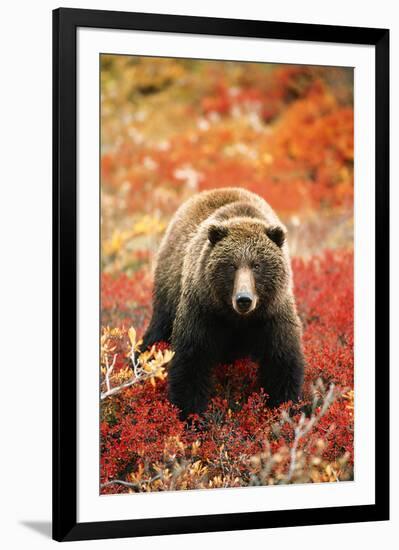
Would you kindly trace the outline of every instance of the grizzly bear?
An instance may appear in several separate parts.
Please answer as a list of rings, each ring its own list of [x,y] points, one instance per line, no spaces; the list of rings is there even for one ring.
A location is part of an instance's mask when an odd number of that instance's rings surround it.
[[[238,188],[222,188],[198,193],[182,205],[171,220],[159,249],[155,274],[152,319],[143,340],[143,349],[159,341],[170,341],[175,354],[170,366],[168,391],[170,401],[180,409],[182,419],[191,413],[201,413],[206,409],[209,397],[212,368],[219,363],[231,363],[235,358],[251,357],[259,366],[259,382],[269,396],[268,405],[274,407],[287,400],[298,401],[303,380],[304,360],[301,342],[301,326],[294,299],[292,277],[285,227],[267,202],[252,192]]]

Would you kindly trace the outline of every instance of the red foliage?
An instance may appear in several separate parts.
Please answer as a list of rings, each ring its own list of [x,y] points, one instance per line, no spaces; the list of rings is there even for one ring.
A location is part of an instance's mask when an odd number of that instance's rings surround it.
[[[174,456],[178,457],[195,442],[201,442],[196,451],[196,458],[208,465],[210,476],[220,474],[221,452],[238,476],[248,480],[248,459],[264,450],[266,442],[273,453],[292,442],[293,430],[290,424],[283,424],[276,433],[274,425],[287,405],[273,410],[267,408],[267,395],[257,387],[255,364],[245,359],[240,359],[229,365],[219,366],[215,373],[214,395],[203,417],[194,416],[188,424],[180,423],[177,409],[167,401],[165,381],[158,381],[155,387],[148,383],[137,384],[112,397],[103,404],[101,430],[101,482],[116,478],[125,479],[128,474],[136,472],[145,465],[163,462],[166,445],[171,438],[177,438],[181,445],[176,447]],[[353,408],[345,391],[353,390],[353,253],[342,252],[327,252],[308,261],[294,259],[293,266],[298,307],[304,326],[304,343],[306,358],[306,370],[303,406],[311,399],[311,385],[321,378],[328,384],[335,383],[341,394],[301,444],[309,453],[323,440],[323,458],[332,461],[349,452],[349,460],[353,462]],[[123,275],[115,279],[103,274],[103,304],[106,316],[108,307],[118,308],[122,325],[125,321],[126,305],[123,301],[127,295],[132,303],[139,303],[144,307],[150,303],[150,285],[144,287],[137,282],[143,280],[137,274],[131,279]],[[103,492],[124,492],[125,488],[113,485],[104,487]],[[293,413],[293,420],[299,420],[299,409]],[[119,298],[109,301],[108,292]]]
[[[109,326],[128,327],[130,326],[145,327],[148,321],[150,312],[147,305],[151,302],[152,280],[147,267],[134,272],[130,277],[123,273],[117,276],[103,272],[101,280],[102,326]],[[140,330],[139,337],[143,329]]]

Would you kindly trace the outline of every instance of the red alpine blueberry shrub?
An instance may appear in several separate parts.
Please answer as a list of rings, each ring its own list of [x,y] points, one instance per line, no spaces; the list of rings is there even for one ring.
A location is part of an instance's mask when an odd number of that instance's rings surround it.
[[[353,256],[352,252],[327,252],[308,261],[293,259],[293,266],[298,306],[304,328],[303,338],[306,357],[305,383],[303,401],[295,406],[286,403],[278,409],[268,409],[267,404],[267,389],[257,387],[256,364],[243,357],[230,365],[220,365],[214,372],[214,395],[206,412],[201,417],[194,415],[185,423],[179,421],[177,409],[167,400],[167,377],[152,384],[147,381],[137,383],[102,401],[101,444],[101,477],[104,493],[149,490],[168,490],[173,477],[174,488],[216,487],[229,485],[245,486],[250,484],[346,480],[352,477],[354,420],[353,415]],[[325,411],[297,443],[295,472],[290,474],[291,451],[295,436],[295,428],[301,421],[310,422],[320,413],[328,390],[333,384],[334,388]],[[128,339],[124,328],[112,350],[123,357],[124,368],[129,369]],[[120,278],[122,288],[131,287],[131,302],[135,302],[135,288],[138,293],[138,301],[142,300],[142,289],[135,285],[130,286],[123,274]],[[124,308],[120,308],[121,326],[124,327]],[[164,351],[169,346],[161,342],[160,347]],[[111,281],[117,288],[118,278]],[[201,466],[192,467],[199,460]],[[115,482],[124,481],[126,486]]]

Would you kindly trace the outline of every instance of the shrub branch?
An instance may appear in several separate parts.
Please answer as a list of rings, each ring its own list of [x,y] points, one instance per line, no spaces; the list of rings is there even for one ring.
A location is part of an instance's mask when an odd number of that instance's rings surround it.
[[[294,474],[296,468],[297,450],[300,440],[309,433],[324,415],[327,411],[335,398],[334,393],[334,384],[331,384],[328,392],[324,399],[323,403],[318,414],[313,414],[307,421],[304,413],[303,412],[300,418],[298,424],[295,428],[295,436],[294,441],[290,450],[290,463],[287,478],[287,483],[290,482]]]

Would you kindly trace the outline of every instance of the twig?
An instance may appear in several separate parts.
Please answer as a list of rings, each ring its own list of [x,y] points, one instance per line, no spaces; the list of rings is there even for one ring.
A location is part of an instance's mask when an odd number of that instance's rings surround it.
[[[108,486],[118,484],[126,487],[133,488],[140,488],[144,484],[150,484],[156,480],[161,478],[161,474],[158,474],[154,476],[154,477],[147,480],[143,480],[139,482],[133,483],[135,482],[127,482],[123,480],[116,479],[105,482],[100,485],[101,490],[102,489]]]
[[[295,430],[295,438],[290,451],[290,465],[287,477],[287,484],[291,481],[296,468],[297,449],[299,442],[313,427],[324,415],[334,399],[334,384],[331,384],[330,388],[325,398],[321,409],[317,415],[312,415],[312,416],[307,423],[303,412],[301,416],[298,424]]]
[[[108,358],[107,354],[105,357],[106,369],[105,380],[108,393],[110,390],[111,392],[110,380],[110,376],[114,367],[115,367],[116,362],[117,354],[114,354],[112,362],[110,366],[108,362]]]
[[[132,348],[131,357],[134,373],[134,377],[128,381],[118,386],[111,388],[110,383],[110,374],[111,374],[116,362],[117,354],[114,355],[112,363],[109,367],[107,355],[105,358],[106,366],[105,382],[106,382],[107,391],[101,393],[101,400],[113,395],[130,386],[139,381],[142,377],[142,371],[141,374],[138,370],[139,364],[140,366],[139,360],[136,359],[135,354],[134,348]]]
[[[119,386],[114,387],[110,389],[105,392],[102,392],[100,397],[101,399],[102,400],[117,393],[122,390],[134,384],[139,380],[135,378],[132,379],[124,383]]]
[[[106,369],[105,378],[106,390],[100,394],[100,399],[103,400],[118,393],[122,390],[131,386],[137,382],[162,375],[162,371],[159,370],[174,356],[171,353],[166,361],[163,354],[160,361],[155,352],[155,346],[150,350],[149,354],[145,354],[145,359],[143,353],[136,358],[136,351],[140,352],[132,344],[132,349],[130,353],[130,358],[133,370],[133,376],[127,381],[116,387],[111,387],[110,376],[116,364],[117,354],[115,354],[111,365],[109,365],[108,357],[105,355],[105,363]],[[151,368],[146,370],[146,366]]]

